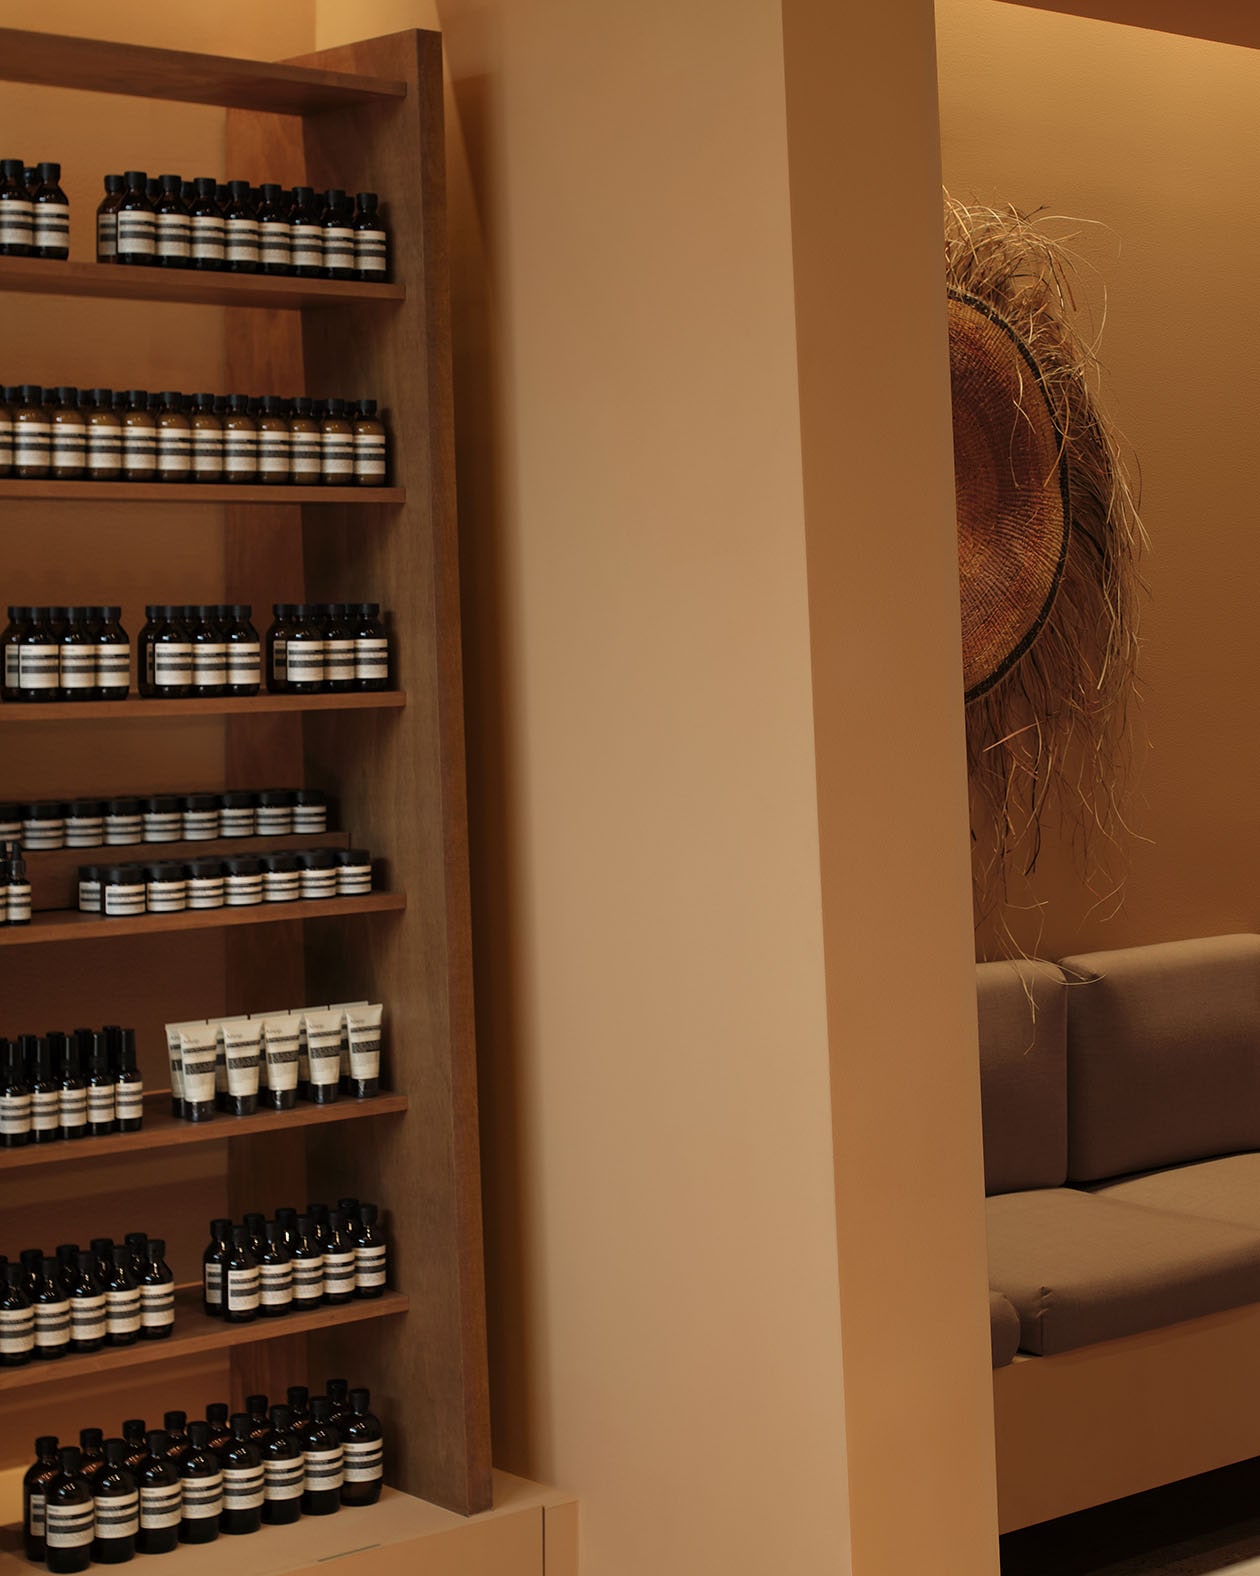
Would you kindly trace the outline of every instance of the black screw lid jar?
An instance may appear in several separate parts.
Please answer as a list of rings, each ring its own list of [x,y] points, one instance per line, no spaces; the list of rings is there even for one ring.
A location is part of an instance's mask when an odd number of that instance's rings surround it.
[[[301,834],[319,834],[327,831],[328,815],[328,795],[321,790],[309,789],[299,789],[294,792],[293,817],[293,832]]]
[[[106,845],[122,845],[142,842],[143,824],[140,800],[135,797],[117,797],[105,801],[104,830],[104,841]]]
[[[257,836],[288,835],[294,831],[294,812],[296,789],[270,789],[261,791],[257,795],[257,805],[255,815]]]
[[[261,860],[256,856],[235,856],[222,861],[224,877],[224,901],[226,906],[251,906],[262,902],[263,868]]]
[[[337,874],[340,864],[339,851],[327,849],[315,849],[301,853],[301,895],[304,900],[331,898],[337,894]]]
[[[145,880],[143,868],[135,863],[103,867],[102,874],[102,911],[106,917],[131,917],[146,912]]]
[[[178,842],[182,836],[182,820],[181,801],[176,795],[154,795],[143,800],[143,829],[145,842]]]

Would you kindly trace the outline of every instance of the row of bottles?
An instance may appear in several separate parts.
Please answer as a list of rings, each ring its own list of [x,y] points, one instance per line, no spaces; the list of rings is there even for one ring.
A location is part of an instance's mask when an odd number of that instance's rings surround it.
[[[104,177],[105,194],[96,212],[98,262],[212,271],[382,282],[388,278],[388,236],[375,191],[358,192],[352,201],[345,189],[285,188],[277,183],[219,182],[209,176],[186,180],[176,173],[150,177],[142,170]]]
[[[285,788],[171,795],[122,796],[105,799],[46,800],[23,803],[0,803],[0,840],[15,841],[28,851],[191,842],[297,834],[318,835],[328,831],[329,796],[321,790]]]
[[[5,384],[0,405],[0,474],[27,480],[43,479],[145,482],[380,486],[386,483],[389,439],[375,400],[146,391]]]
[[[100,1428],[82,1429],[79,1446],[61,1446],[54,1435],[35,1439],[35,1460],[23,1479],[23,1542],[28,1561],[45,1564],[52,1576],[70,1576],[95,1564],[125,1563],[137,1553],[160,1554],[214,1541],[220,1534],[249,1535],[266,1526],[291,1525],[305,1515],[326,1516],[348,1507],[368,1507],[380,1499],[384,1472],[384,1436],[367,1388],[351,1388],[345,1379],[331,1379],[323,1395],[310,1396],[306,1386],[290,1386],[286,1401],[269,1407],[266,1394],[247,1396],[245,1411],[230,1415],[225,1403],[211,1403],[204,1419],[189,1420],[184,1410],[166,1411],[161,1429],[147,1429],[142,1418],[124,1420],[120,1437],[105,1439]]]
[[[241,1225],[217,1218],[210,1224],[210,1242],[203,1256],[203,1306],[207,1315],[239,1323],[363,1299],[380,1298],[386,1287],[388,1247],[376,1205],[347,1197],[333,1210],[321,1204],[308,1204],[306,1214],[282,1207],[270,1222],[261,1214],[246,1214]]]
[[[69,1034],[56,1030],[44,1036],[23,1035],[12,1041],[0,1037],[0,1149],[141,1130],[143,1117],[143,1080],[137,1068],[135,1029],[111,1025],[99,1030],[80,1028]]]
[[[272,605],[274,621],[266,635],[266,683],[270,692],[297,694],[385,690],[389,683],[389,643],[377,603],[339,604],[276,604]]]
[[[60,186],[61,167],[57,162],[44,162],[29,167],[20,159],[0,159],[0,256],[31,256],[65,261],[69,250],[69,204]]]
[[[166,1025],[172,1116],[196,1122],[211,1120],[217,1111],[234,1116],[250,1115],[257,1109],[292,1110],[300,1099],[322,1105],[348,1099],[369,1099],[379,1095],[383,1004],[359,1001],[293,1010],[268,1011],[217,1020],[200,1020]],[[189,907],[193,906],[193,875],[189,875]]]
[[[131,655],[130,640],[120,624],[121,606],[8,606],[9,622],[0,639],[3,668],[1,695],[5,701],[89,700],[125,699],[129,692]]]
[[[109,1237],[94,1238],[89,1249],[81,1251],[77,1244],[61,1244],[52,1256],[37,1248],[24,1250],[16,1263],[3,1259],[3,1282],[0,1286],[0,1367],[26,1365],[33,1358],[51,1360],[64,1356],[170,1337],[174,1323],[174,1278],[165,1260],[165,1241],[135,1232],[116,1245]]]
[[[363,849],[314,848],[310,849],[191,860],[164,860],[149,864],[87,865],[78,867],[78,911],[117,919],[147,913],[169,913],[225,907],[244,907],[273,902],[311,901],[362,896],[372,891],[371,851]]]

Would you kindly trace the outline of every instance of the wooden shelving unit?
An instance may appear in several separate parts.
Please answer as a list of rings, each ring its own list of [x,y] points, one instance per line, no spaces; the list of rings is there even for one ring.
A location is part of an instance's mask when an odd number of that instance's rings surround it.
[[[274,600],[376,600],[391,614],[394,689],[384,694],[0,706],[8,759],[48,750],[63,774],[17,798],[103,794],[102,762],[120,782],[125,752],[144,748],[165,774],[148,791],[211,787],[204,761],[218,762],[222,788],[304,784],[329,791],[340,806],[340,834],[385,863],[390,889],[359,898],[113,921],[46,908],[25,931],[0,929],[0,1003],[18,986],[24,1013],[89,1012],[83,979],[106,994],[114,1021],[157,1025],[194,991],[197,1016],[369,996],[386,1004],[385,1096],[190,1128],[155,1110],[140,1133],[0,1154],[12,1235],[24,1190],[81,1174],[78,1192],[57,1207],[81,1209],[80,1237],[117,1229],[121,1198],[138,1213],[156,1188],[187,1223],[187,1252],[203,1241],[209,1201],[233,1215],[287,1201],[354,1193],[382,1205],[391,1243],[391,1293],[384,1299],[236,1327],[182,1306],[171,1341],[0,1372],[0,1391],[76,1388],[86,1398],[112,1369],[167,1364],[178,1374],[186,1357],[222,1354],[233,1397],[344,1372],[369,1385],[387,1430],[391,1486],[466,1515],[492,1504],[473,1017],[445,210],[441,45],[438,34],[405,32],[282,65],[0,29],[0,80],[227,106],[225,174],[380,192],[391,239],[393,281],[381,286],[103,267],[79,256],[92,215],[74,210],[71,263],[0,259],[0,293],[22,294],[21,313],[55,320],[67,296],[138,314],[154,303],[223,309],[227,386],[252,392],[305,390],[377,398],[391,423],[392,485],[383,489],[220,487],[0,481],[0,502],[22,506],[23,541],[37,540],[44,562],[6,595],[25,601],[84,600],[56,589],[56,569],[73,552],[92,555],[134,635],[138,606],[152,596],[249,602],[261,612]],[[120,568],[115,528],[145,530],[161,563]],[[109,529],[88,539],[69,505],[132,505],[135,517],[108,509]],[[74,853],[72,864],[164,857],[162,844]],[[160,505],[225,505],[189,531]],[[65,952],[53,943],[107,938],[116,946]],[[137,147],[136,161],[165,168],[165,149]],[[65,885],[71,865],[60,854],[44,875]],[[163,1047],[150,1046],[149,1083],[157,1084]],[[118,1181],[143,1162],[144,1183]],[[30,511],[52,505],[33,534]]]
[[[192,1123],[169,1115],[169,1090],[146,1095],[143,1125],[139,1131],[73,1141],[69,1155],[64,1142],[25,1146],[21,1148],[0,1150],[0,1176],[47,1165],[87,1165],[91,1162],[190,1145],[250,1139],[264,1135],[396,1115],[409,1110],[407,1096],[386,1092],[365,1100],[340,1100],[328,1106],[303,1102],[291,1111],[260,1111],[249,1117],[216,1116],[208,1122]]]

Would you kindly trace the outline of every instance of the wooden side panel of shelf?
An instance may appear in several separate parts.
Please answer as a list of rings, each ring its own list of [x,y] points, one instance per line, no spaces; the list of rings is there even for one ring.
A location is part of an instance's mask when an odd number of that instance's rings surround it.
[[[308,975],[328,991],[358,991],[372,979],[408,1052],[391,1065],[391,1086],[409,1095],[412,1111],[371,1146],[337,1147],[311,1137],[312,1165],[325,1154],[356,1193],[389,1204],[395,1283],[412,1301],[408,1318],[378,1327],[370,1348],[349,1347],[335,1331],[313,1337],[313,1350],[334,1360],[345,1352],[388,1407],[424,1419],[422,1428],[398,1429],[393,1471],[398,1487],[467,1514],[486,1509],[492,1496],[475,1065],[467,843],[440,35],[407,32],[308,57],[302,65],[406,80],[409,93],[403,103],[324,112],[302,122],[305,168],[328,184],[379,191],[389,228],[395,277],[406,283],[406,300],[390,313],[303,314],[306,387],[377,396],[390,415],[395,483],[406,488],[408,501],[371,534],[356,527],[353,511],[328,507],[305,518],[306,594],[316,600],[344,597],[353,585],[391,611],[396,682],[410,691],[407,708],[384,719],[344,713],[332,728],[304,718],[308,782],[338,791],[356,837],[388,856],[386,879],[409,896],[407,912],[384,926],[369,917],[339,934],[308,938]],[[242,119],[230,114],[229,149]]]

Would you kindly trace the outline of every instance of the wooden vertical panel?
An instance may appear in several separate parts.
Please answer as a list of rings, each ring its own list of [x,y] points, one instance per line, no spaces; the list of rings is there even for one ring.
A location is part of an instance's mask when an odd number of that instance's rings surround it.
[[[387,861],[391,881],[408,891],[408,912],[309,943],[308,969],[329,994],[377,994],[387,1007],[389,1081],[413,1096],[411,1115],[370,1148],[313,1143],[313,1152],[337,1161],[355,1191],[390,1207],[396,1284],[412,1297],[412,1311],[354,1359],[389,1417],[422,1419],[421,1428],[399,1429],[393,1476],[398,1486],[467,1513],[488,1507],[491,1490],[472,991],[454,475],[440,40],[436,34],[402,33],[316,56],[332,68],[401,77],[410,89],[403,104],[306,118],[306,167],[346,190],[377,190],[390,231],[394,277],[407,285],[407,301],[374,317],[355,309],[303,313],[304,355],[310,386],[378,399],[388,414],[394,479],[407,488],[407,504],[381,513],[366,531],[343,508],[309,512],[304,535],[308,597],[377,599],[390,612],[396,682],[409,693],[406,711],[390,718],[342,717],[333,728],[305,720],[309,781],[338,788],[347,825]],[[337,1350],[335,1335],[320,1338],[323,1350]]]

